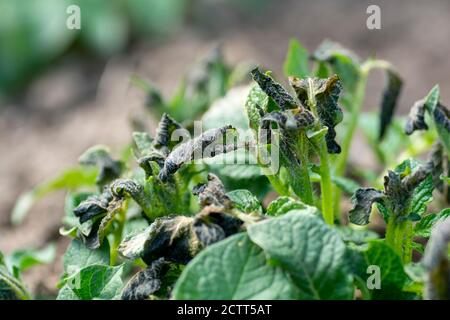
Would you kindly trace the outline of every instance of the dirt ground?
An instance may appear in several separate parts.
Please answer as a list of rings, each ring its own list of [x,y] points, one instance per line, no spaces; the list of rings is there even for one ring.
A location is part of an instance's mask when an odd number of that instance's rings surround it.
[[[73,164],[84,150],[95,144],[104,144],[118,148],[128,142],[131,132],[129,124],[130,115],[142,108],[144,97],[140,90],[129,85],[129,74],[137,73],[153,81],[167,94],[171,93],[180,74],[215,41],[223,43],[227,61],[254,60],[281,76],[281,69],[289,39],[296,36],[308,49],[313,49],[324,39],[331,39],[353,49],[362,57],[373,55],[391,61],[406,81],[398,113],[405,113],[415,100],[425,95],[434,83],[440,83],[444,103],[450,100],[450,1],[441,0],[416,1],[408,0],[384,1],[317,0],[298,1],[281,1],[250,17],[222,7],[206,7],[202,22],[189,22],[175,37],[156,43],[142,43],[111,59],[104,64],[69,54],[35,79],[21,97],[0,107],[0,250],[9,253],[19,248],[40,247],[49,242],[57,242],[60,255],[64,251],[68,242],[57,237],[63,210],[63,193],[54,194],[36,204],[23,224],[13,228],[9,222],[10,212],[18,195]],[[25,274],[25,280],[33,291],[43,294],[52,293],[61,269],[60,257],[51,265],[34,268]],[[378,105],[383,80],[382,74],[374,74],[369,83],[366,108]],[[369,4],[378,4],[381,8],[382,30],[367,30],[366,25],[366,9]],[[351,160],[370,163],[371,159],[361,141],[355,141]],[[149,128],[155,124],[149,119]]]

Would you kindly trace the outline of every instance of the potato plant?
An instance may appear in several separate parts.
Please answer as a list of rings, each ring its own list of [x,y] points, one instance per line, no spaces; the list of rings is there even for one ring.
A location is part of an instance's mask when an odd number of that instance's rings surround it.
[[[389,62],[371,58],[363,61],[352,52],[328,40],[311,54],[296,40],[291,40],[284,66],[287,88],[269,72],[248,64],[230,66],[224,60],[219,48],[214,49],[182,78],[176,95],[169,99],[162,96],[156,87],[135,75],[132,81],[147,92],[147,110],[160,121],[154,135],[140,130],[133,133],[131,143],[119,155],[105,146],[93,146],[80,157],[78,165],[21,196],[13,212],[13,222],[19,224],[34,201],[54,190],[66,189],[65,213],[59,233],[73,239],[64,256],[64,272],[58,284],[58,299],[365,299],[449,299],[450,276],[448,243],[450,238],[449,199],[450,111],[440,102],[438,85],[415,104],[407,117],[393,117],[402,86],[401,77]],[[0,298],[31,299],[20,277],[20,263],[0,261]],[[373,69],[383,69],[387,78],[378,113],[370,113],[363,110],[367,78]],[[358,167],[348,158],[353,139],[359,127],[380,167],[376,170]]]

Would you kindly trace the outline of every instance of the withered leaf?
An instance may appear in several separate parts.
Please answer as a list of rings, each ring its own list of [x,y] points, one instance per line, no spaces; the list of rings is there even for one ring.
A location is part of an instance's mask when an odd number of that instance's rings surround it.
[[[236,150],[238,144],[235,142],[236,130],[231,126],[225,126],[220,128],[208,130],[199,136],[192,139],[179,145],[169,154],[165,160],[164,165],[159,174],[160,181],[165,181],[179,169],[184,164],[193,160],[199,160],[208,157],[213,157],[216,155]]]
[[[365,225],[369,223],[369,219],[373,203],[382,201],[385,196],[383,192],[372,188],[361,188],[357,190],[352,198],[353,206],[349,213],[350,222],[359,225]]]
[[[122,162],[120,161],[113,160],[107,147],[99,145],[100,146],[95,146],[89,149],[82,154],[79,159],[79,163],[83,165],[91,165],[99,167],[99,173],[96,179],[96,184],[102,187],[120,176],[123,166]]]
[[[392,119],[396,107],[397,101],[401,91],[403,84],[403,82],[399,75],[393,69],[387,69],[387,83],[384,89],[383,94],[381,105],[380,121],[379,138],[380,141],[383,138],[388,127]]]
[[[299,100],[305,107],[314,112],[311,108],[311,104],[314,100],[317,113],[317,115],[322,125],[326,126],[328,130],[326,137],[327,148],[329,153],[340,153],[341,149],[335,140],[336,135],[335,126],[343,120],[343,113],[338,104],[338,100],[342,89],[341,81],[337,75],[334,75],[326,79],[309,78],[304,79],[290,78],[290,82],[296,93]],[[310,96],[312,93],[313,97]]]
[[[171,117],[166,113],[164,113],[158,125],[155,138],[154,145],[156,149],[167,148],[167,151],[171,151],[173,148],[180,141],[174,141],[172,138],[172,134],[177,130],[181,130],[186,131],[183,126]]]
[[[223,184],[217,176],[209,172],[208,177],[208,182],[205,184],[200,184],[194,187],[192,193],[197,196],[198,196],[200,205],[203,207],[210,205],[213,205],[219,207],[224,207],[228,208],[232,206],[231,201],[226,194],[225,188]]]
[[[146,300],[151,295],[158,291],[161,287],[162,282],[162,278],[168,269],[170,264],[162,258],[159,258],[151,263],[147,268],[135,274],[129,281],[123,289],[121,299],[124,300]]]
[[[450,242],[450,218],[447,219],[437,224],[434,228],[429,242],[426,248],[423,260],[423,262],[427,270],[426,286],[425,295],[426,299],[437,300],[446,300],[450,299],[450,263],[448,257],[448,246]]]
[[[416,101],[411,109],[406,122],[404,131],[407,135],[411,135],[415,130],[428,130],[428,126],[425,121],[425,100],[421,99],[423,100]]]
[[[250,71],[254,81],[257,82],[261,89],[271,98],[275,101],[282,110],[292,109],[297,107],[298,105],[295,100],[280,84],[276,82],[269,76],[264,74],[257,68]]]

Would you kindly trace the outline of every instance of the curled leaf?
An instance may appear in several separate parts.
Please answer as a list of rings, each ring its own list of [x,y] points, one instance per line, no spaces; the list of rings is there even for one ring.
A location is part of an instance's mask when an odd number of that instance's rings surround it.
[[[219,207],[225,207],[229,208],[232,206],[230,198],[225,194],[225,188],[223,184],[217,176],[213,174],[209,173],[208,176],[208,181],[206,184],[202,184],[195,186],[192,193],[197,196],[198,196],[200,205],[203,207],[210,205],[213,205]]]
[[[208,157],[213,157],[219,154],[235,150],[237,146],[234,140],[237,131],[231,126],[225,126],[221,128],[208,130],[199,136],[179,145],[169,154],[164,163],[164,165],[159,174],[160,181],[166,182],[182,165],[193,160],[199,160]],[[231,138],[227,135],[232,134]]]
[[[159,149],[163,148],[167,148],[167,151],[169,151],[180,141],[175,141],[172,136],[176,130],[186,130],[175,120],[166,113],[164,113],[159,123],[157,128],[156,133],[154,144],[155,148]]]
[[[121,300],[145,300],[147,299],[161,288],[162,281],[161,279],[164,275],[168,269],[168,262],[165,261],[163,257],[151,263],[146,269],[140,271],[131,278],[122,291]]]
[[[373,203],[377,202],[381,202],[385,197],[384,193],[378,190],[371,188],[361,188],[357,190],[352,198],[353,206],[349,213],[350,222],[359,225],[365,225],[369,223],[369,219]]]
[[[115,179],[119,177],[123,169],[123,165],[121,161],[113,160],[107,147],[103,146],[94,146],[86,151],[81,155],[79,159],[79,163],[83,165],[88,165],[97,166],[99,169],[99,173],[96,179],[96,183],[101,187],[105,185]]]
[[[80,219],[80,223],[83,223],[95,217],[106,214],[111,201],[113,200],[113,196],[107,188],[103,194],[90,196],[89,198],[79,204],[74,210],[74,215]]]
[[[260,87],[269,97],[273,99],[282,110],[292,109],[297,107],[298,105],[294,99],[280,84],[276,82],[269,76],[264,74],[257,68],[256,68],[251,71],[252,78],[257,82]]]
[[[383,139],[386,131],[392,119],[394,113],[398,98],[400,94],[402,88],[403,82],[397,73],[391,69],[387,69],[387,83],[384,89],[383,94],[381,106],[379,136],[379,140]]]
[[[338,104],[339,95],[342,89],[341,81],[337,75],[334,75],[326,79],[310,78],[304,79],[290,78],[290,82],[302,104],[314,112],[314,108],[316,109],[317,115],[322,125],[326,126],[328,130],[326,137],[327,148],[329,153],[340,153],[341,149],[335,140],[336,135],[335,126],[343,120],[343,114],[341,109]],[[315,102],[315,106],[310,105]]]
[[[426,249],[423,262],[427,270],[427,274],[425,295],[427,299],[436,300],[446,300],[450,299],[450,265],[448,255],[448,247],[450,240],[450,219],[447,219],[436,225],[433,231],[429,242]]]
[[[404,131],[407,135],[411,135],[414,131],[419,130],[428,130],[428,126],[425,121],[425,100],[421,99],[423,100],[416,101],[411,109],[406,122]]]

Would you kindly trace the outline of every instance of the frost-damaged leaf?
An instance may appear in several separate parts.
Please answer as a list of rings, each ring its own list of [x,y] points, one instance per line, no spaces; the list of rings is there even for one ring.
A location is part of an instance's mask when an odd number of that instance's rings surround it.
[[[272,216],[277,216],[282,215],[292,210],[299,209],[305,209],[308,207],[303,203],[290,197],[285,196],[281,196],[274,200],[268,205],[266,214]]]
[[[436,225],[432,232],[430,240],[425,251],[423,262],[427,270],[427,274],[425,295],[426,299],[437,300],[446,300],[450,299],[450,264],[448,255],[449,251],[448,249],[450,240],[450,219],[448,218]]]
[[[167,153],[172,150],[175,145],[180,141],[171,139],[173,134],[176,130],[186,130],[180,124],[166,113],[164,113],[160,121],[156,130],[156,134],[154,144],[155,148],[160,149],[167,149]]]
[[[431,231],[436,224],[446,219],[450,216],[450,208],[446,208],[441,211],[442,212],[436,213],[431,213],[423,217],[419,222],[415,224],[414,229],[414,235],[427,238],[431,236]]]
[[[411,135],[414,131],[419,130],[428,130],[428,126],[425,121],[425,101],[423,98],[422,100],[416,101],[411,109],[406,122],[404,131],[407,135]]]
[[[295,39],[291,39],[289,44],[289,48],[285,59],[284,66],[284,73],[286,77],[292,76],[301,78],[308,76],[309,72],[309,58],[308,51]]]
[[[221,181],[216,175],[209,173],[208,176],[208,182],[204,184],[200,184],[194,187],[192,193],[197,196],[199,200],[199,204],[203,207],[210,205],[218,207],[232,208],[232,204],[230,199],[228,195],[226,195],[225,188]]]
[[[161,288],[162,281],[161,279],[168,270],[168,262],[165,261],[163,257],[151,263],[146,269],[140,271],[133,276],[129,281],[124,288],[122,292],[121,299],[124,300],[145,300],[147,299]]]
[[[99,187],[102,187],[120,176],[123,168],[123,165],[121,161],[117,161],[112,159],[109,149],[105,146],[99,145],[90,148],[82,154],[79,158],[79,163],[82,165],[93,166],[97,166],[99,170],[99,173],[96,179],[96,182]]]
[[[350,222],[359,225],[365,225],[369,223],[369,219],[372,208],[373,203],[377,202],[381,202],[385,196],[383,192],[372,188],[359,188],[355,193],[352,198],[353,206],[349,213]]]
[[[352,279],[346,267],[346,247],[337,231],[330,228],[315,214],[308,210],[294,210],[282,216],[248,226],[248,232],[250,239],[264,250],[268,257],[284,270],[288,272],[298,289],[298,299],[351,299],[353,295]]]
[[[222,213],[220,208],[214,211],[214,207],[204,207],[206,208],[194,217],[178,216],[165,217],[157,219],[147,228],[142,232],[124,239],[119,248],[119,252],[124,256],[130,259],[135,259],[140,257],[148,264],[161,257],[165,258],[167,261],[185,264],[190,260],[203,248],[226,237],[239,231],[242,225],[242,221],[225,213]]]
[[[119,299],[123,286],[122,278],[123,269],[123,265],[113,267],[102,265],[91,265],[81,269],[76,273],[67,278],[67,282],[60,291],[57,298],[59,300],[70,300],[74,299],[89,300],[99,299],[104,300]]]
[[[343,120],[343,114],[341,109],[338,104],[339,95],[342,89],[342,84],[337,75],[334,75],[326,79],[309,78],[304,79],[290,78],[290,83],[294,89],[301,103],[307,108],[311,110],[312,106],[309,105],[311,100],[314,100],[316,104],[317,115],[322,125],[326,126],[329,130],[326,134],[326,141],[329,154],[330,153],[340,153],[341,149],[335,140],[336,135],[335,126]],[[311,93],[314,97],[309,97]]]
[[[246,213],[254,213],[252,212],[262,213],[262,209],[261,205],[259,201],[250,191],[241,189],[239,190],[234,190],[226,194],[232,202],[234,206],[239,210]]]
[[[25,218],[28,212],[34,203],[48,194],[55,191],[63,189],[73,190],[82,187],[87,187],[94,186],[98,172],[98,168],[92,168],[74,167],[64,171],[55,178],[36,187],[30,191],[20,195],[13,209],[11,216],[11,222],[15,225],[20,224]]]
[[[433,112],[433,118],[437,131],[442,142],[446,148],[447,152],[450,152],[450,110],[446,107],[439,103],[435,108]]]
[[[221,128],[208,130],[199,136],[179,145],[168,155],[160,172],[159,175],[160,180],[165,182],[184,164],[193,160],[198,160],[209,157],[213,157],[218,154],[225,153],[236,150],[237,146],[235,139],[237,132],[232,126],[225,126]]]
[[[403,82],[397,73],[391,69],[387,69],[387,83],[384,89],[383,94],[381,105],[380,121],[379,136],[379,140],[382,140],[394,114],[398,98],[400,94],[402,88]]]
[[[208,248],[200,253],[185,269],[176,283],[173,293],[173,299],[206,299],[210,300],[253,299],[294,299],[298,297],[298,290],[291,280],[289,275],[279,267],[269,264],[262,249],[253,243],[246,233],[235,235]]]
[[[257,82],[260,87],[269,97],[273,99],[282,110],[292,109],[297,108],[298,105],[294,98],[278,83],[273,80],[270,76],[263,74],[258,68],[254,68],[251,72],[253,78],[255,82]]]

